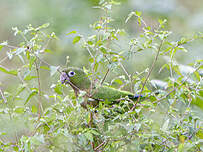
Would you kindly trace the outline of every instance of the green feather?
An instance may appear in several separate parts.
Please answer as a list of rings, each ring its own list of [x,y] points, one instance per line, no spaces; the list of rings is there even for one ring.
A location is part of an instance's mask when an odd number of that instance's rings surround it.
[[[62,71],[65,72],[69,77],[69,82],[66,82],[70,84],[70,85],[74,90],[77,97],[77,92],[80,90],[86,91],[88,95],[88,97],[93,99],[97,100],[96,104],[98,104],[98,101],[107,101],[113,104],[116,101],[122,98],[128,97],[131,99],[135,98],[134,97],[134,94],[130,92],[126,91],[122,91],[108,86],[92,86],[92,89],[91,86],[91,82],[90,80],[84,71],[78,68],[70,67]],[[70,76],[70,72],[74,72],[74,75]]]
[[[109,100],[107,101],[111,102],[115,101],[121,98],[125,98],[127,96],[133,96],[133,94],[129,92],[125,91],[123,91],[113,88],[106,86],[102,86],[100,87],[99,87],[93,90],[93,93],[92,98],[96,99],[105,100]],[[94,92],[95,90],[95,94]]]
[[[91,81],[90,80],[83,70],[82,70],[78,68],[70,67],[68,68],[63,70],[63,72],[64,72],[68,75],[69,72],[73,71],[75,74],[74,76],[70,77],[69,78],[71,83],[75,86],[81,90],[86,90],[86,92],[88,88],[89,89],[91,85]]]

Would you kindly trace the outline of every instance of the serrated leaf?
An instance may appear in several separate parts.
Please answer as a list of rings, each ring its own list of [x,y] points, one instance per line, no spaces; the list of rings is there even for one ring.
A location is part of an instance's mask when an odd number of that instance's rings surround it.
[[[71,43],[75,44],[79,42],[81,38],[81,36],[76,36],[73,40],[73,42]]]

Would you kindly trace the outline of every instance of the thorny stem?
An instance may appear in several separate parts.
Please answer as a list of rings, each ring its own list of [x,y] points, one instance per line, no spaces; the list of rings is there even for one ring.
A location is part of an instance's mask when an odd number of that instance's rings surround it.
[[[152,72],[156,62],[158,59],[159,54],[164,40],[162,40],[160,44],[156,55],[153,62],[151,67],[149,71],[143,84],[138,98],[136,103],[134,105],[131,110],[132,112],[136,107],[137,103],[139,103],[142,93],[147,82],[149,77],[150,77],[150,76]]]

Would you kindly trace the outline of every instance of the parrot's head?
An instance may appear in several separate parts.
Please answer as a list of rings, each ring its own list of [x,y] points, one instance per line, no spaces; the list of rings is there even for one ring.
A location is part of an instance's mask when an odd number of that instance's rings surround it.
[[[60,75],[60,80],[62,84],[68,84],[75,89],[85,90],[90,88],[91,84],[91,81],[90,80],[83,70],[78,68],[70,67],[65,69],[62,72],[61,77]]]

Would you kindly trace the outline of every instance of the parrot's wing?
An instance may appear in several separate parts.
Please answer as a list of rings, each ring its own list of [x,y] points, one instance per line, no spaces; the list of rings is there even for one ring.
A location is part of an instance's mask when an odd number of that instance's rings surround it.
[[[93,90],[93,93],[92,98],[105,101],[105,100],[109,100],[107,101],[112,102],[122,98],[126,98],[124,97],[129,96],[133,97],[134,95],[131,93],[127,91],[123,91],[113,88],[105,86],[100,86],[102,87],[95,88],[95,90]]]

